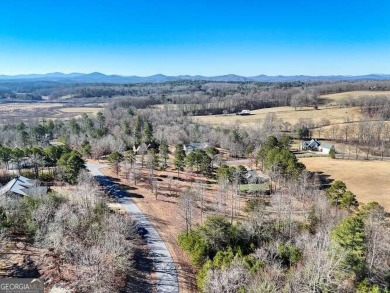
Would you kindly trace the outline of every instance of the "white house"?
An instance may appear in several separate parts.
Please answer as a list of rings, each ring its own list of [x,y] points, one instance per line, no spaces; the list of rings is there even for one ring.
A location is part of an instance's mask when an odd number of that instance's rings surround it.
[[[331,150],[335,150],[335,148],[333,144],[321,143],[319,149],[321,152],[325,154],[329,154]]]

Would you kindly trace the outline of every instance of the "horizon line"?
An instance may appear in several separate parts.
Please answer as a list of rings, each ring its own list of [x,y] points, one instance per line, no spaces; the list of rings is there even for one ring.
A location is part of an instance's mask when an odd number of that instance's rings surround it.
[[[227,76],[232,75],[249,78],[252,77],[266,76],[271,77],[287,76],[294,77],[304,76],[311,77],[335,77],[339,76],[348,77],[364,76],[377,75],[381,76],[382,75],[390,75],[389,73],[378,73],[356,74],[319,74],[315,75],[307,74],[286,74],[270,75],[261,73],[256,75],[244,75],[233,73],[229,73],[213,75],[193,74],[181,74],[173,75],[161,73],[157,73],[149,75],[122,74],[110,73],[105,73],[98,71],[94,71],[86,73],[87,72],[70,72],[52,71],[54,72],[38,73],[24,73],[12,74],[0,73],[0,77],[14,77],[34,75],[44,75],[57,74],[68,75],[77,74],[82,75],[101,74],[107,76],[132,77],[149,77],[156,76],[160,75],[170,77],[188,76],[193,77],[200,76],[204,77],[208,77]]]

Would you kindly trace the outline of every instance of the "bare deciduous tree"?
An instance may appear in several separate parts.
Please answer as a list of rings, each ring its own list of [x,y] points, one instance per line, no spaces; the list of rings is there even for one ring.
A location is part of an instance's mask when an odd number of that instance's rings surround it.
[[[194,210],[196,203],[196,196],[195,192],[191,189],[187,189],[186,191],[181,194],[179,202],[179,211],[181,216],[184,221],[187,234],[191,229],[193,220]]]

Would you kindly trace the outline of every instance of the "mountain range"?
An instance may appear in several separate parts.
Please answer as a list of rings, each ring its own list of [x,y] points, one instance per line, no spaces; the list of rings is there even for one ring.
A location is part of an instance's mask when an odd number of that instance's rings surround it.
[[[95,72],[87,74],[81,73],[72,73],[68,74],[57,72],[53,73],[43,74],[7,75],[0,75],[0,82],[7,82],[11,81],[15,82],[36,81],[68,82],[73,83],[115,83],[119,84],[130,83],[159,83],[172,81],[189,80],[219,81],[222,82],[280,82],[303,81],[343,81],[366,80],[386,80],[390,79],[390,74],[379,74],[359,75],[355,76],[349,75],[343,75],[315,76],[303,75],[285,76],[281,75],[275,76],[260,75],[256,76],[248,77],[231,74],[211,77],[198,75],[186,75],[170,76],[159,74],[144,77],[136,76],[107,75],[99,72]]]

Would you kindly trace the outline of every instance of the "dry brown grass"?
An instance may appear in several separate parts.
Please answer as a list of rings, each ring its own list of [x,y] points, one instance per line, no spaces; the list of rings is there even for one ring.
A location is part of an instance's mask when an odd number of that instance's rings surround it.
[[[322,118],[326,118],[330,120],[332,124],[341,124],[345,122],[346,118],[353,121],[359,121],[362,117],[358,107],[348,108],[341,108],[331,105],[348,98],[356,98],[362,96],[390,96],[390,91],[351,91],[341,93],[325,95],[321,95],[322,103],[317,111],[312,108],[314,107],[304,107],[296,112],[293,107],[280,107],[268,108],[251,111],[252,115],[248,116],[226,115],[216,115],[196,116],[194,119],[201,122],[217,126],[230,125],[237,123],[243,126],[258,126],[262,124],[266,115],[269,113],[275,113],[279,119],[280,118],[287,122],[294,124],[300,119],[307,119],[311,118],[315,122],[319,122]]]
[[[347,186],[347,188],[357,195],[358,201],[364,203],[375,201],[382,205],[387,211],[390,211],[390,162],[386,161],[375,161],[353,160],[332,159],[328,158],[316,158],[312,157],[310,158],[300,158],[299,160],[306,165],[307,169],[311,171],[321,171],[328,175],[335,180],[341,180],[345,182]]]
[[[100,111],[103,111],[104,107],[69,107],[69,104],[57,103],[50,103],[40,102],[38,103],[14,103],[0,104],[0,123],[6,123],[10,121],[27,121],[33,119],[38,119],[42,118],[51,119],[68,119],[74,117],[78,117],[81,113],[95,114]]]
[[[361,116],[357,107],[353,108],[331,108],[321,107],[317,110],[315,110],[311,107],[307,107],[296,111],[291,107],[276,107],[274,108],[268,108],[251,111],[251,115],[247,116],[227,115],[219,115],[197,116],[193,118],[196,120],[205,123],[217,126],[218,125],[230,125],[238,123],[243,126],[261,126],[265,118],[268,113],[275,113],[277,117],[282,119],[287,122],[293,124],[297,123],[300,119],[307,119],[311,118],[316,123],[320,122],[322,118],[326,118],[330,120],[332,124],[337,123],[343,123],[347,117],[357,119]]]
[[[344,129],[347,124],[349,126],[348,135],[348,137],[351,141],[351,138],[357,138],[358,132],[358,128],[360,123],[365,123],[369,121],[361,120],[363,121],[357,121],[356,116],[354,117],[350,117],[351,120],[356,121],[346,124],[347,123],[334,123],[328,126],[317,128],[312,131],[314,137],[321,139],[334,139],[333,134],[331,133],[335,132],[336,134],[337,139],[344,140],[345,136]],[[378,121],[374,119],[370,122],[375,123],[379,123],[390,124],[390,121]]]
[[[59,103],[7,103],[5,104],[0,104],[0,112],[24,111],[33,111],[39,109],[44,109],[56,107],[60,107],[63,105]]]
[[[345,99],[352,98],[357,98],[363,96],[371,96],[369,97],[376,96],[384,95],[386,96],[390,96],[390,91],[351,91],[347,92],[333,94],[323,95],[320,97],[325,100],[328,103],[332,103],[341,101]]]
[[[95,114],[98,112],[104,111],[103,110],[103,108],[87,107],[71,107],[67,108],[62,108],[58,110],[65,113],[78,113],[76,114],[85,113],[91,113]]]

